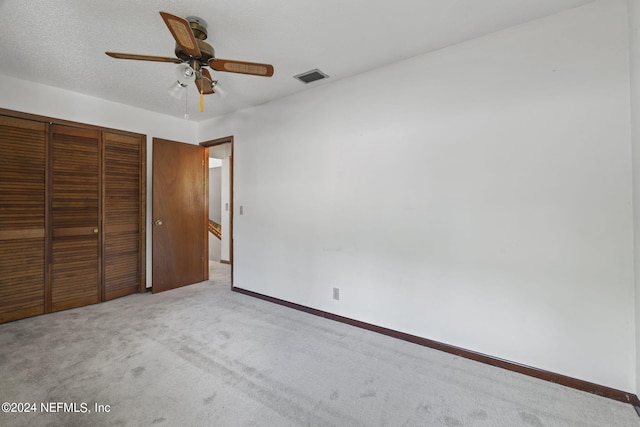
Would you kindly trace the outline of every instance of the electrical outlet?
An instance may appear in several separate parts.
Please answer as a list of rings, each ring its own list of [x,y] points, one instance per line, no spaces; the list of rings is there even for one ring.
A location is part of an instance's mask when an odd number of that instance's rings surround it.
[[[239,214],[242,215],[243,215],[244,210],[242,205],[241,207],[240,205],[239,210]]]
[[[339,300],[340,298],[340,292],[339,288],[333,288],[333,299],[335,300]]]

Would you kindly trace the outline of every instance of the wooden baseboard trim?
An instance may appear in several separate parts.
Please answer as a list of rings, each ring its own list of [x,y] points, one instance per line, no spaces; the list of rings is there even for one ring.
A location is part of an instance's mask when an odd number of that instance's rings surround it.
[[[232,287],[233,291],[311,314],[331,320],[343,323],[430,348],[479,362],[561,385],[590,393],[614,400],[630,404],[636,407],[640,407],[640,400],[637,395],[586,381],[494,357],[480,353],[421,337],[363,322],[276,298],[237,287]]]

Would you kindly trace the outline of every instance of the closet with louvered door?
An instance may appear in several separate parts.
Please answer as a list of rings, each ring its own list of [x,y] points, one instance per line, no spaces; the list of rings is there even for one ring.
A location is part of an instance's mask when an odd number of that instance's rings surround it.
[[[0,173],[0,323],[45,312],[46,202],[46,144],[48,132],[48,125],[44,123],[4,116],[0,116],[0,156],[1,160]]]
[[[140,239],[141,231],[144,227],[144,217],[141,211],[143,194],[146,178],[140,165],[144,162],[145,153],[140,137],[106,132],[103,135],[103,198],[104,202],[103,213],[103,261],[104,301],[138,292],[141,280],[144,276],[142,260],[144,256],[144,242]]]
[[[53,125],[51,131],[51,225],[50,229],[51,237],[50,270],[51,312],[95,303],[100,302],[100,217],[101,201],[100,144],[100,131]]]
[[[145,290],[146,144],[144,135],[61,121],[50,123],[48,118],[19,113],[14,116],[0,109],[0,220],[0,323],[25,317],[93,304]]]

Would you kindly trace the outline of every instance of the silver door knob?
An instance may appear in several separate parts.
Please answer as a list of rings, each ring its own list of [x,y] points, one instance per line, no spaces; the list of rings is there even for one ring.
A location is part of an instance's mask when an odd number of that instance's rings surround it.
[[[160,226],[162,225],[162,221],[161,220],[157,220],[152,223],[156,226]]]

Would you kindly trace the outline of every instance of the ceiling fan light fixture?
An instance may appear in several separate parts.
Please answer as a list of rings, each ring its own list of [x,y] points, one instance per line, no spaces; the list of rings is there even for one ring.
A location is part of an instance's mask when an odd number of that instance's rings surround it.
[[[196,77],[196,71],[187,64],[182,64],[177,67],[175,71],[176,75],[176,82],[171,85],[168,91],[171,96],[177,99],[182,99],[186,88],[189,84],[195,81]]]
[[[175,71],[176,79],[169,89],[170,96],[180,99],[185,98],[186,88],[190,83],[195,83],[201,98],[201,111],[203,108],[203,95],[216,94],[224,98],[226,91],[217,82],[212,80],[209,70],[203,67],[208,67],[216,71],[271,77],[274,72],[274,68],[271,64],[216,58],[213,47],[204,41],[207,37],[207,24],[202,18],[191,16],[186,19],[169,13],[160,11],[160,15],[175,42],[175,57],[121,53],[108,51],[104,53],[113,58],[157,62],[166,62],[179,64]],[[214,85],[218,85],[215,91],[213,89]]]
[[[227,96],[228,92],[220,83],[219,81],[212,81],[211,84],[215,94],[217,94],[220,98],[224,98]]]
[[[184,95],[185,91],[186,85],[182,85],[180,82],[176,81],[174,84],[169,87],[168,92],[173,98],[178,99],[182,99]]]
[[[176,69],[176,75],[178,83],[185,87],[194,82],[196,78],[196,72],[192,67],[187,64],[180,64]]]

